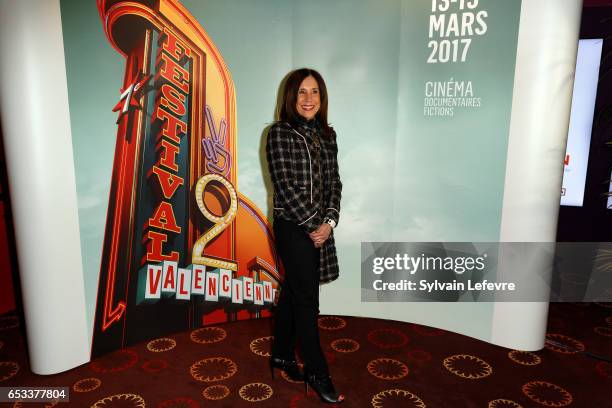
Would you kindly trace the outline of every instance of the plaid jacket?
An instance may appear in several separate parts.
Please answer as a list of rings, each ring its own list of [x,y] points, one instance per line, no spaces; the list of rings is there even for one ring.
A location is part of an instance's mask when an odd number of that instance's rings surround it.
[[[283,122],[277,122],[270,128],[266,143],[266,153],[269,170],[274,189],[274,215],[293,222],[301,226],[306,233],[316,230],[322,223],[325,216],[339,223],[342,184],[339,176],[337,154],[336,133],[332,132],[332,137],[319,137],[320,149],[315,144],[314,134],[319,129],[310,123],[302,123],[297,128]],[[320,282],[329,282],[338,278],[339,270],[333,232],[321,248],[320,255]],[[322,177],[322,183],[317,183],[313,174],[313,156],[315,151],[319,152],[320,173]]]

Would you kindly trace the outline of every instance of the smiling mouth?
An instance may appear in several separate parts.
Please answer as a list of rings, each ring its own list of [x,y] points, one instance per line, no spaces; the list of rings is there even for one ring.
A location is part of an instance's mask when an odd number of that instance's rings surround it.
[[[313,105],[301,105],[301,108],[306,111],[309,111],[314,109],[316,107]]]

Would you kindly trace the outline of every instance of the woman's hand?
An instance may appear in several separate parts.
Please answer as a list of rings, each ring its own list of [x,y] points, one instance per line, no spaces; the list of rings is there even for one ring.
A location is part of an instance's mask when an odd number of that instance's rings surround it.
[[[309,234],[310,237],[314,244],[315,248],[320,248],[325,242],[331,234],[332,228],[329,224],[323,223],[314,231]]]

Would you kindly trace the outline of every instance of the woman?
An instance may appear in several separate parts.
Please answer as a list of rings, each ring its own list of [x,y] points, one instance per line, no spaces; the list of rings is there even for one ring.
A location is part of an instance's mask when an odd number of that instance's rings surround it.
[[[306,392],[309,385],[316,391],[323,401],[331,403],[342,402],[344,397],[336,392],[330,377],[327,362],[320,345],[318,329],[319,297],[319,282],[330,282],[338,277],[338,266],[332,230],[338,224],[342,183],[340,181],[338,169],[336,135],[327,120],[328,103],[326,86],[320,74],[314,70],[303,68],[292,72],[288,75],[282,95],[280,118],[269,130],[266,146],[267,159],[274,190],[274,230],[277,249],[285,270],[285,276],[275,314],[274,342],[270,364],[273,376],[275,368],[281,368],[292,380],[305,380]],[[299,343],[304,363],[304,375],[300,372],[295,357],[296,339]]]

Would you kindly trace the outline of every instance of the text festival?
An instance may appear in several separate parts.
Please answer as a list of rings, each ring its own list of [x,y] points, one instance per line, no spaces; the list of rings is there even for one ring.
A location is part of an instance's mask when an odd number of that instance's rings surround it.
[[[251,303],[256,306],[267,306],[273,303],[276,291],[270,281],[257,282],[251,277],[233,278],[232,270],[217,267],[206,269],[206,265],[192,264],[183,269],[178,266],[180,254],[176,251],[164,252],[164,243],[169,242],[169,234],[182,234],[183,227],[177,221],[172,202],[176,192],[184,184],[184,180],[179,174],[179,165],[177,161],[180,151],[181,140],[188,132],[188,124],[183,120],[188,111],[187,105],[191,89],[190,73],[187,67],[192,57],[189,48],[183,44],[170,32],[165,30],[159,40],[160,48],[156,57],[156,65],[158,72],[153,79],[158,90],[152,121],[160,121],[161,127],[157,138],[158,160],[152,167],[149,176],[155,179],[160,202],[147,222],[147,227],[144,238],[147,248],[145,259],[146,263],[139,271],[137,303],[154,302],[162,298],[173,296],[178,300],[190,300],[192,296],[201,296],[204,301],[217,302],[225,300],[235,304]]]

